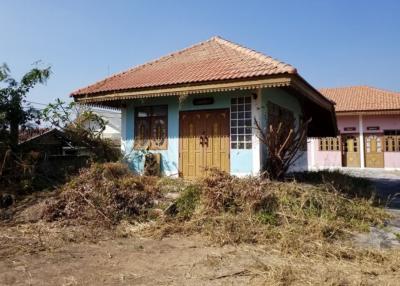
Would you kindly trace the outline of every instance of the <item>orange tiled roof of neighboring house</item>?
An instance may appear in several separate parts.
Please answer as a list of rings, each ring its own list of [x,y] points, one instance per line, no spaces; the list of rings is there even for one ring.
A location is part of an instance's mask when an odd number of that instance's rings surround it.
[[[207,82],[236,79],[242,79],[281,74],[297,74],[296,69],[290,65],[279,61],[270,57],[218,37],[213,38],[190,47],[128,70],[124,72],[116,74],[96,83],[73,92],[72,96],[130,90],[183,84]]]
[[[329,88],[318,89],[325,96],[336,103],[335,108],[336,112],[340,112],[379,111],[400,110],[400,93],[391,91],[384,90],[367,86],[353,86],[349,87]]]

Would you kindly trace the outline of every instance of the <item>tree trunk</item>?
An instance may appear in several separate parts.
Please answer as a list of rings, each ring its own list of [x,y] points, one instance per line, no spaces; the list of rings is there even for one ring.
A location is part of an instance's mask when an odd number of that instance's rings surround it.
[[[10,146],[11,148],[14,152],[17,151],[18,147],[19,131],[19,126],[18,122],[16,122],[12,121],[11,123],[10,121]]]

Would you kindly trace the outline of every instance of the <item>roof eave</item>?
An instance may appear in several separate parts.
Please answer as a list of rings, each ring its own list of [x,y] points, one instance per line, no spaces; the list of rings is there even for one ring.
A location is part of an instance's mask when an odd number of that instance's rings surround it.
[[[290,86],[292,79],[290,74],[280,74],[280,75],[256,78],[249,78],[234,80],[215,81],[202,83],[193,83],[167,86],[163,86],[141,89],[135,89],[127,91],[119,91],[117,90],[104,93],[91,94],[73,95],[75,101],[83,103],[91,103],[98,104],[115,101],[143,98],[170,96],[179,96],[183,95],[225,91],[240,89],[253,89],[265,87],[271,87]]]
[[[336,115],[339,116],[361,115],[387,115],[400,114],[400,109],[378,109],[374,110],[356,110],[340,111],[336,111]]]

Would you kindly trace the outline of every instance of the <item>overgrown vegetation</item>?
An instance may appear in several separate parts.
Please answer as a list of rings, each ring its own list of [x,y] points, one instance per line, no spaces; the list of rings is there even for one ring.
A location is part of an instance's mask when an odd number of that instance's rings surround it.
[[[48,221],[63,220],[81,223],[92,223],[110,225],[115,225],[122,219],[133,219],[137,221],[147,221],[157,213],[158,222],[151,232],[162,236],[171,233],[202,234],[219,244],[254,243],[277,244],[285,251],[313,251],[339,239],[348,237],[352,232],[367,231],[371,225],[381,225],[388,216],[383,210],[372,205],[372,200],[359,195],[372,189],[368,181],[334,173],[325,173],[327,182],[317,180],[318,174],[312,174],[311,179],[321,184],[315,185],[293,182],[282,182],[270,181],[252,177],[238,178],[217,170],[210,170],[205,177],[194,182],[184,183],[180,180],[133,175],[124,164],[117,163],[95,164],[90,168],[82,170],[80,174],[60,189],[57,197],[47,203],[42,216]],[[174,199],[166,198],[172,193],[180,194]],[[163,215],[160,214],[161,208],[165,210]]]
[[[322,184],[317,186],[292,182],[281,182],[267,181],[256,178],[238,178],[219,171],[214,170],[194,185],[187,187],[176,202],[177,207],[175,212],[165,218],[153,231],[158,235],[174,233],[183,233],[187,234],[200,233],[205,235],[218,244],[259,243],[278,246],[281,250],[292,252],[310,253],[327,250],[326,246],[336,241],[350,236],[351,232],[367,231],[371,225],[381,225],[388,216],[382,209],[374,207],[370,200],[360,197],[354,197],[346,187],[342,188],[341,182],[336,181],[340,176],[333,177],[330,184]],[[365,189],[366,183],[362,185],[352,184],[355,193],[361,193]]]
[[[396,253],[362,248],[352,245],[351,238],[353,233],[368,231],[370,226],[379,226],[389,217],[384,210],[374,206],[367,196],[358,195],[371,188],[368,181],[333,173],[313,173],[309,179],[303,174],[302,180],[315,182],[313,184],[301,183],[296,180],[285,182],[271,181],[255,177],[238,178],[216,170],[209,170],[205,176],[195,181],[186,181],[182,179],[134,176],[125,165],[118,163],[92,164],[63,186],[53,195],[47,192],[44,201],[26,208],[12,220],[5,236],[0,236],[0,242],[3,246],[0,255],[10,257],[15,253],[34,252],[56,248],[71,242],[92,241],[141,235],[159,238],[167,236],[180,241],[182,235],[191,235],[189,240],[193,240],[196,247],[204,247],[200,242],[205,238],[217,249],[230,253],[230,249],[241,249],[245,252],[254,247],[252,257],[262,257],[267,256],[266,260],[254,261],[243,270],[226,274],[220,272],[216,277],[228,275],[248,275],[268,284],[288,285],[292,283],[307,284],[350,285],[354,281],[379,281],[374,277],[395,281],[400,269],[400,262]],[[341,273],[348,273],[357,269],[357,273],[347,280],[328,275],[324,279],[317,275],[327,275],[317,265],[324,265],[325,269],[334,269]],[[227,254],[227,260],[211,261],[223,269],[234,254]],[[116,248],[120,247],[121,240],[115,240]],[[221,245],[236,245],[232,247],[217,248]],[[269,257],[274,257],[274,263],[269,263]],[[15,222],[22,219],[26,223],[20,224]],[[362,278],[353,279],[362,272]],[[320,274],[312,273],[316,267]],[[368,273],[375,273],[370,278]],[[184,251],[178,247],[177,252]],[[339,262],[340,272],[336,266]]]
[[[116,148],[110,140],[102,138],[101,136],[106,127],[107,121],[99,115],[94,112],[90,107],[80,105],[74,102],[67,103],[57,98],[54,103],[50,103],[42,112],[42,119],[49,123],[54,127],[64,131],[67,136],[74,142],[78,142],[89,150],[92,162],[108,162],[117,161],[121,156],[119,148]]]
[[[43,218],[48,221],[62,220],[74,223],[113,225],[117,223],[124,218],[130,218],[134,217],[140,220],[146,219],[149,214],[150,209],[154,206],[154,201],[161,196],[156,186],[156,178],[137,176],[133,175],[125,165],[118,163],[105,163],[103,164],[93,164],[90,168],[82,169],[79,175],[59,189],[59,194],[53,199],[47,202],[43,212]]]

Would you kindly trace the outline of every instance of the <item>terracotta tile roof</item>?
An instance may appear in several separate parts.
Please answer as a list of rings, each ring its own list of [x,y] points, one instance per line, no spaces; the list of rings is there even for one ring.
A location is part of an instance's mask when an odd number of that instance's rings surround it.
[[[225,80],[234,79],[241,79],[280,74],[296,74],[297,72],[294,67],[262,54],[218,37],[213,38],[190,47],[120,73],[114,75],[89,86],[78,90],[72,93],[72,96],[119,91],[192,83],[196,83]]]
[[[319,90],[322,94],[336,103],[335,108],[336,112],[369,111],[377,111],[400,110],[400,93],[380,89],[367,86],[351,86],[353,87],[325,88]]]

